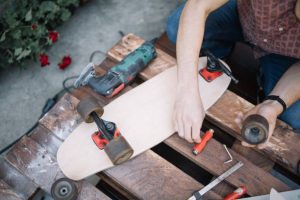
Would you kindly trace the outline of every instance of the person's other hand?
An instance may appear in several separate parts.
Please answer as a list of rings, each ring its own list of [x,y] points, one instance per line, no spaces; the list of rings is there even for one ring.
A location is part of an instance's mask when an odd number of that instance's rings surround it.
[[[201,141],[200,134],[200,130],[205,116],[205,112],[202,103],[198,88],[195,88],[195,90],[181,91],[183,90],[177,90],[174,110],[173,117],[173,124],[175,129],[180,137],[185,139],[189,142],[194,142],[198,143]]]
[[[236,118],[235,120],[241,129],[242,128],[242,124],[245,119],[250,115],[254,114],[258,114],[266,118],[269,124],[269,129],[268,136],[267,140],[263,143],[257,145],[257,147],[260,149],[265,148],[274,131],[274,130],[276,123],[277,116],[282,112],[282,107],[278,102],[270,100],[267,100],[260,104],[259,104],[249,111],[244,115],[242,113],[238,113]],[[244,146],[251,147],[255,147],[256,145],[252,145],[247,143],[244,141],[242,141],[242,145]]]

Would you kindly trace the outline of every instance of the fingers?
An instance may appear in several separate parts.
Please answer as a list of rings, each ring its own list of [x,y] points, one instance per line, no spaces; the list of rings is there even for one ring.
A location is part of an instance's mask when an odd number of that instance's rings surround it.
[[[192,126],[188,123],[184,123],[184,129],[185,133],[184,131],[184,136],[187,141],[191,143],[193,143],[192,136]]]
[[[252,145],[244,141],[242,141],[241,144],[246,147],[255,147],[257,145]]]
[[[177,119],[178,133],[179,137],[184,138],[185,138],[184,135],[185,135],[184,128],[182,121]]]
[[[240,129],[242,128],[242,123],[244,119],[244,116],[242,112],[238,112],[236,115],[236,116],[235,120],[234,120],[236,124],[237,124]]]
[[[201,125],[200,125],[196,123],[194,123],[192,127],[192,138],[194,142],[199,143],[201,142],[200,133]]]
[[[195,142],[198,143],[201,141],[200,134],[200,132],[201,124],[194,123],[193,126],[188,123],[184,123],[182,119],[178,119],[180,120],[174,118],[173,120],[174,130],[178,133],[179,137],[180,137],[186,140],[191,143]]]

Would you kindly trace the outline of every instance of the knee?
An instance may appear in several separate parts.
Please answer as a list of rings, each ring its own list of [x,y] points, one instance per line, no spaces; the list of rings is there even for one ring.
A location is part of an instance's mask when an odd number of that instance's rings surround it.
[[[177,9],[172,12],[168,18],[166,28],[166,32],[168,37],[171,42],[175,44],[176,43],[177,35],[179,24],[180,17],[185,4],[186,3],[182,3]]]
[[[295,103],[284,112],[279,118],[288,124],[293,128],[295,132],[300,133],[300,101],[299,101]]]

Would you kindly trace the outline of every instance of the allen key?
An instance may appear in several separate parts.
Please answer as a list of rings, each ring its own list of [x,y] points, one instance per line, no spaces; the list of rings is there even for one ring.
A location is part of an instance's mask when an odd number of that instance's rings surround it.
[[[226,164],[232,162],[233,160],[232,156],[229,151],[226,145],[224,143],[223,145],[224,147],[228,155],[229,155],[230,159],[224,162],[224,164]]]

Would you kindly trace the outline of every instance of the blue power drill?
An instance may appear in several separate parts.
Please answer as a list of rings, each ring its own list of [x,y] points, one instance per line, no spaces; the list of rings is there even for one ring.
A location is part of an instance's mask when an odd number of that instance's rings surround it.
[[[96,92],[104,96],[108,97],[112,97],[118,93],[135,78],[137,74],[143,70],[157,55],[153,41],[147,41],[134,51],[129,54],[119,63],[110,69],[105,74],[101,76],[97,76],[94,67],[94,63],[89,63],[82,72],[78,79],[74,83],[75,88],[82,86],[88,85]]]

